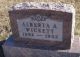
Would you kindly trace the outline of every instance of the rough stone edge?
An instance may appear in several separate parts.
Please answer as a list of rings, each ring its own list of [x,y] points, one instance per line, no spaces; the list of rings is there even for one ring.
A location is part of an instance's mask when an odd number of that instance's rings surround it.
[[[74,7],[72,10],[73,11],[72,14],[72,27],[71,38],[72,39],[71,42],[72,44],[74,40],[74,36],[75,24],[75,16],[76,12]],[[71,44],[71,46],[72,46],[72,45]]]
[[[69,4],[66,4],[58,2],[59,3],[51,2],[24,2],[22,3],[16,4],[10,7],[9,9],[10,11],[17,10],[32,9],[40,9],[51,10],[60,11],[64,12],[73,13],[74,9],[73,11],[74,8],[73,5]]]

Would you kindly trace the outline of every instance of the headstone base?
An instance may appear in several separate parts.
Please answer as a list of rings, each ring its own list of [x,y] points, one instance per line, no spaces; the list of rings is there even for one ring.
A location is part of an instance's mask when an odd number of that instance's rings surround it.
[[[80,50],[79,41],[79,37],[75,37],[71,45],[71,49],[65,50],[53,50],[47,47],[43,48],[45,49],[41,48],[35,47],[37,48],[30,46],[32,47],[25,47],[24,45],[22,46],[16,45],[12,37],[11,37],[4,43],[3,48],[3,49],[5,57],[79,57],[80,55]],[[24,46],[24,47],[23,48],[23,46]]]

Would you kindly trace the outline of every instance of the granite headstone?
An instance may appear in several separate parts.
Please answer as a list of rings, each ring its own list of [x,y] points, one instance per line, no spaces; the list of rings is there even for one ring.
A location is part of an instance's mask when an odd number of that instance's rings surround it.
[[[27,2],[23,3],[17,4],[11,7],[13,8],[10,8],[9,13],[9,14],[11,25],[12,31],[14,38],[15,42],[20,44],[21,43],[28,45],[32,45],[47,46],[51,46],[55,47],[59,49],[60,48],[65,49],[69,49],[71,45],[71,38],[75,38],[74,37],[73,33],[74,35],[75,19],[75,10],[73,6],[69,4],[55,3],[51,3],[39,2],[41,3],[33,2]]]

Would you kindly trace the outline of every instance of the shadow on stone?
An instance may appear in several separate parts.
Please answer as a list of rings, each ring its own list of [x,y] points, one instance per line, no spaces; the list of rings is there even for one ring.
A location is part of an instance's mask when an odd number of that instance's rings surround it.
[[[5,41],[5,40],[1,41],[0,42],[0,57],[4,57],[3,49],[2,46]]]

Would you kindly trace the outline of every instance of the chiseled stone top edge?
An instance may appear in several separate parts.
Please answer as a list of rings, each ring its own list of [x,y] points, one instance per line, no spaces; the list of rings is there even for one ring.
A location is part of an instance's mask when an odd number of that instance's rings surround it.
[[[22,3],[16,4],[11,7],[10,6],[10,11],[14,10],[18,10],[29,9],[39,9],[52,10],[65,12],[74,13],[75,11],[74,7],[72,6],[74,5],[68,4],[59,3],[51,2],[26,2]]]

